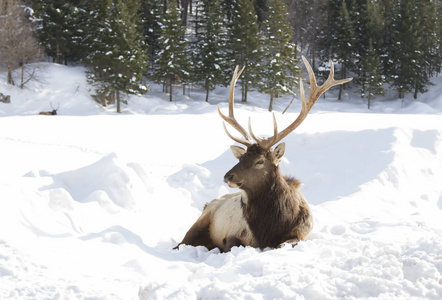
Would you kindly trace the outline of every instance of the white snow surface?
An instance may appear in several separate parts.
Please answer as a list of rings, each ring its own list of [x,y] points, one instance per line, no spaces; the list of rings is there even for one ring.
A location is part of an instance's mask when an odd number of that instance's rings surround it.
[[[216,104],[227,113],[227,87],[219,87],[210,94],[209,104],[204,102],[205,93],[195,88],[189,96],[182,96],[181,90],[174,91],[176,102],[168,103],[169,96],[160,92],[162,87],[151,84],[152,91],[143,96],[131,96],[121,115],[114,113],[115,107],[103,108],[92,101],[83,66],[70,67],[53,64],[40,64],[46,69],[39,83],[28,84],[23,90],[6,84],[5,72],[0,73],[0,92],[11,95],[11,104],[0,104],[0,299],[442,299],[442,78],[436,78],[429,92],[414,99],[397,100],[393,91],[373,102],[370,110],[366,110],[366,102],[348,89],[342,101],[336,101],[337,87],[319,100],[303,124],[286,138],[287,149],[281,168],[283,173],[294,176],[303,182],[302,192],[309,202],[314,216],[314,228],[308,239],[294,247],[261,250],[248,247],[235,247],[228,254],[202,247],[181,246],[179,250],[172,250],[199,216],[205,203],[226,193],[237,192],[223,184],[223,176],[236,162],[228,147],[232,142],[223,131]],[[267,110],[268,96],[251,91],[248,104],[236,103],[236,117],[245,126],[250,115],[255,132],[264,136],[272,133],[272,117]],[[281,114],[292,96],[277,98],[274,106],[279,127],[283,128],[296,118],[301,106],[296,99],[287,113]],[[59,107],[57,116],[40,116],[38,112],[51,110],[51,106]]]

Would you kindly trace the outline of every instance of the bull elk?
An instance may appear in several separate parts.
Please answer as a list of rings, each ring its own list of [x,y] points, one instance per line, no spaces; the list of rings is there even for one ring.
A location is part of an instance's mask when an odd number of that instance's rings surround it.
[[[285,151],[285,143],[280,143],[272,151],[272,147],[297,128],[304,120],[315,103],[322,94],[333,86],[349,82],[353,78],[334,80],[334,70],[332,61],[328,79],[321,86],[317,85],[314,73],[308,61],[302,57],[310,78],[310,92],[306,102],[302,81],[300,79],[300,93],[302,104],[302,109],[295,121],[282,131],[278,132],[276,119],[273,113],[274,135],[268,138],[259,138],[253,133],[250,118],[247,132],[236,120],[234,114],[234,92],[235,84],[244,69],[238,72],[238,67],[234,70],[229,92],[229,115],[225,116],[218,107],[218,111],[222,119],[229,124],[243,136],[239,138],[231,135],[224,124],[224,128],[228,136],[237,143],[244,145],[247,149],[237,146],[231,146],[232,153],[240,162],[225,174],[224,181],[232,188],[239,188],[241,192],[233,194],[228,194],[218,199],[213,200],[205,206],[200,217],[188,231],[180,244],[174,248],[178,249],[181,244],[196,246],[206,246],[209,250],[216,247],[225,252],[230,251],[233,246],[250,246],[262,249],[268,247],[276,248],[285,243],[296,245],[299,240],[305,240],[313,225],[313,218],[308,204],[300,191],[301,184],[297,179],[281,175],[279,167],[279,163]]]
[[[59,109],[59,105],[58,103],[57,108],[53,108],[52,104],[50,101],[50,105],[52,109],[52,111],[40,112],[39,111],[39,115],[57,115],[57,110]]]

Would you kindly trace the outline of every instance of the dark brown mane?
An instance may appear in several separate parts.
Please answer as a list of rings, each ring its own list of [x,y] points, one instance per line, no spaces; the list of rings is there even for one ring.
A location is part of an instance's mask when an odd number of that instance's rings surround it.
[[[286,240],[293,239],[300,239],[300,237],[291,235],[294,226],[298,221],[300,208],[298,190],[301,184],[297,179],[289,177],[282,176],[277,166],[273,174],[269,175],[267,181],[257,190],[250,190],[244,187],[247,197],[247,204],[243,206],[243,212],[257,242],[260,248],[271,247],[276,247]]]

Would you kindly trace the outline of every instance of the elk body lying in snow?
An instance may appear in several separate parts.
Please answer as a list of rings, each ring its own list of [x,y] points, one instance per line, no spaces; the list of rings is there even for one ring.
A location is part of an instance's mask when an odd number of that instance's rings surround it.
[[[230,251],[232,247],[241,245],[262,248],[271,247],[275,248],[286,242],[294,245],[300,240],[304,240],[312,229],[312,216],[307,202],[300,191],[300,182],[293,178],[284,176],[280,173],[279,164],[285,150],[285,143],[281,143],[272,150],[271,148],[285,137],[302,123],[317,100],[324,92],[333,86],[347,82],[352,79],[333,80],[334,71],[332,62],[329,76],[322,86],[318,86],[313,72],[307,60],[302,57],[308,72],[310,81],[310,92],[306,102],[302,82],[300,82],[300,91],[302,103],[302,109],[296,120],[283,131],[278,131],[275,117],[273,113],[274,135],[266,139],[259,138],[253,134],[249,118],[249,133],[235,120],[233,107],[234,103],[234,90],[235,84],[244,68],[239,73],[236,67],[231,83],[229,95],[229,116],[223,115],[218,106],[218,111],[223,120],[228,123],[241,134],[242,138],[233,137],[224,125],[227,135],[235,141],[247,147],[246,149],[236,146],[230,146],[234,155],[240,162],[225,174],[224,181],[232,188],[239,188],[241,192],[233,194],[227,194],[219,199],[215,199],[206,205],[200,217],[188,231],[182,241],[176,248],[183,244],[197,246],[201,245],[210,249],[217,248],[225,252]]]
[[[54,109],[52,105],[52,103],[50,103],[50,105],[52,109],[52,111],[40,112],[39,111],[39,115],[57,115],[57,111],[59,107],[59,103],[57,107],[57,108]]]

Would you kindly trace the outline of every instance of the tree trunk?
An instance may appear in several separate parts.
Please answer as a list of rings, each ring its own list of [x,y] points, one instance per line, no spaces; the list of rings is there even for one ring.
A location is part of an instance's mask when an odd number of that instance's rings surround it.
[[[56,63],[58,64],[62,64],[62,53],[60,52],[58,43],[57,41],[56,48]]]
[[[248,86],[247,81],[245,82],[244,91],[244,102],[247,103]]]
[[[209,84],[207,78],[206,80],[205,87],[206,91],[206,95],[205,102],[208,102],[209,92]]]
[[[271,113],[273,109],[273,106],[274,96],[272,92],[270,94],[270,98],[269,109],[268,109]]]
[[[187,0],[181,0],[181,12],[182,26],[187,26],[187,21],[188,11],[189,1]]]
[[[342,98],[342,92],[344,87],[345,86],[341,84],[339,87],[339,91],[338,100],[341,100]],[[346,78],[346,69],[343,65],[342,67],[341,70],[341,78]]]
[[[169,101],[172,102],[173,100],[173,80],[170,80],[169,86],[170,84],[169,91]]]
[[[120,97],[120,92],[117,90],[115,91],[116,99],[117,113],[121,113]]]
[[[7,73],[8,80],[8,84],[14,85],[14,83],[12,77],[12,70],[11,66],[8,66],[8,75]]]
[[[404,97],[404,93],[402,89],[399,89],[399,99],[403,99]]]
[[[22,64],[21,67],[21,81],[20,88],[23,89],[24,85],[24,64]]]

